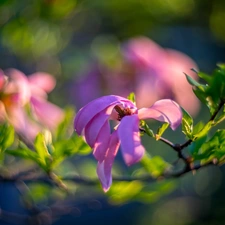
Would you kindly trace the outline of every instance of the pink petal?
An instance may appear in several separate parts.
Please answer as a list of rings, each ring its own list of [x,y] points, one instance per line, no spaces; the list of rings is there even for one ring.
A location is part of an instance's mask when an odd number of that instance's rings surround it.
[[[108,121],[105,121],[104,125],[102,126],[100,131],[99,132],[95,142],[93,150],[93,154],[98,161],[102,162],[104,160],[107,149],[108,149],[110,137],[110,126]]]
[[[75,118],[74,125],[74,127],[77,133],[80,135],[85,127],[94,116],[103,110],[108,108],[110,106],[115,105],[121,102],[127,102],[131,104],[133,104],[128,100],[119,96],[111,95],[108,96],[104,96],[93,101],[84,106],[82,109],[80,109]]]
[[[57,126],[62,120],[64,116],[63,110],[59,107],[47,101],[37,98],[32,97],[31,99],[31,103],[35,114],[40,123],[41,123],[45,126],[46,126],[50,129],[55,129]]]
[[[6,70],[5,74],[9,76],[9,82],[7,85],[6,93],[10,93],[8,94],[14,93],[18,93],[19,99],[22,104],[29,102],[31,94],[30,89],[29,83],[27,77],[21,71],[14,69],[10,69]]]
[[[91,147],[93,147],[95,143],[97,137],[102,127],[108,119],[112,112],[115,106],[114,104],[99,113],[93,117],[93,119],[89,121],[89,122],[85,128],[84,133],[86,141],[90,146]]]
[[[9,120],[15,128],[15,129],[27,142],[31,143],[39,132],[41,131],[41,127],[36,123],[33,122],[28,116],[22,107],[12,107],[10,111]]]
[[[2,89],[5,84],[6,79],[4,74],[2,70],[0,68],[0,91]]]
[[[170,127],[174,130],[179,126],[182,120],[182,113],[181,109],[177,103],[169,99],[163,99],[165,100],[160,100],[156,102],[149,108],[143,108],[138,110],[138,113],[139,119],[149,119],[151,118],[162,122],[166,122],[170,124]]]
[[[41,72],[37,72],[29,76],[28,77],[29,82],[33,85],[36,86],[41,89],[45,91],[45,92],[49,92],[53,90],[56,84],[55,78],[49,74],[47,73]]]
[[[7,118],[7,113],[5,108],[5,104],[4,106],[3,102],[0,101],[0,122],[2,122],[6,120]]]
[[[104,191],[107,192],[109,189],[112,183],[112,178],[111,171],[114,160],[115,157],[118,151],[120,142],[119,141],[116,130],[115,132],[113,132],[110,138],[110,141],[108,150],[104,160],[102,162],[98,162],[97,169],[97,173],[101,183]]]
[[[135,114],[131,116],[126,116],[122,119],[120,124],[118,128],[118,135],[121,142],[121,147],[122,153],[125,163],[129,166],[140,161],[146,149],[142,146],[140,138],[139,125],[139,121],[138,116],[139,115]]]

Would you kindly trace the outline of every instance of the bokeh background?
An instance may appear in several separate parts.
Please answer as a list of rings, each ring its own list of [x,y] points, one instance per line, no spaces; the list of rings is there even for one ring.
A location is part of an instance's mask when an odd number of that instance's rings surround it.
[[[181,0],[128,0],[124,1],[114,0],[103,1],[96,0],[0,0],[0,68],[4,70],[10,68],[16,68],[28,75],[38,71],[42,71],[52,74],[57,80],[57,86],[49,97],[51,101],[62,107],[72,104],[78,109],[87,102],[104,94],[120,94],[126,96],[129,91],[143,90],[140,82],[150,81],[142,73],[149,73],[161,77],[160,73],[157,69],[163,70],[164,76],[174,64],[163,61],[166,53],[155,54],[152,61],[151,70],[139,70],[145,66],[142,61],[136,68],[124,49],[130,41],[142,37],[148,38],[158,44],[157,48],[172,49],[182,52],[194,62],[198,69],[207,73],[211,73],[217,63],[225,61],[225,2],[221,0]],[[125,204],[111,204],[104,196],[98,197],[86,194],[75,198],[72,202],[74,206],[73,211],[69,215],[61,217],[55,224],[116,224],[144,225],[148,224],[169,225],[197,225],[205,224],[216,225],[225,223],[225,199],[224,195],[225,183],[224,168],[210,168],[198,172],[194,177],[190,174],[186,175],[175,182],[177,186],[176,190],[162,197],[157,195],[147,202],[138,202],[134,200]],[[17,193],[12,185],[6,184],[1,186],[0,205],[3,209],[16,212],[23,212]],[[156,144],[144,139],[145,144],[152,154],[159,154],[171,162],[176,155],[162,144]],[[197,120],[206,120],[209,116],[207,109],[202,106],[199,110],[196,102],[191,102],[187,100],[183,104],[187,106]],[[162,91],[153,85],[144,92],[145,96],[149,93],[148,99],[160,97],[169,97],[176,98],[167,86],[167,92],[155,96],[156,91]],[[179,142],[185,141],[181,134],[167,132],[167,138]],[[173,84],[175,79],[171,73],[167,75]],[[146,51],[145,46],[141,50]],[[183,71],[181,66],[181,76]]]

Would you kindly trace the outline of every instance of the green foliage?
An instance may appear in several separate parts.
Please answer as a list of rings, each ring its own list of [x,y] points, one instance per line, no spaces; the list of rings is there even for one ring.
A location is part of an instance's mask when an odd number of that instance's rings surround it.
[[[135,96],[134,92],[132,92],[128,95],[127,99],[128,99],[135,104],[136,104]]]
[[[108,193],[110,203],[116,205],[120,205],[133,200],[142,202],[146,203],[150,203],[155,202],[161,198],[162,196],[171,192],[175,189],[176,185],[174,181],[161,181],[148,184],[145,183],[137,180],[133,180],[135,181],[125,182],[126,181],[120,182],[114,182]]]
[[[140,123],[141,128],[143,128],[144,132],[149,136],[155,138],[155,134],[154,133],[149,127],[147,123],[143,120],[141,120]]]
[[[168,127],[169,127],[169,123],[163,123],[158,129],[156,135],[155,134],[156,140],[157,140],[161,139],[160,138]]]
[[[216,111],[221,102],[221,101],[225,102],[225,69],[223,65],[219,65],[219,67],[213,72],[211,76],[208,75],[201,72],[197,73],[199,77],[203,79],[206,83],[205,85],[199,83],[190,77],[190,76],[186,75],[187,81],[193,86],[193,90],[195,94],[199,99],[203,103],[207,105],[210,111],[211,115],[213,115]]]
[[[215,159],[219,162],[224,162],[225,158],[225,130],[217,130],[215,134],[207,141],[206,142],[204,141],[200,147],[198,148],[200,149],[195,149],[193,156],[196,160],[200,160],[204,163],[208,161],[215,160]]]
[[[14,142],[14,138],[15,134],[13,126],[5,123],[1,125],[0,126],[0,152],[5,150],[10,147],[13,143]]]
[[[192,139],[193,127],[193,119],[182,107],[182,115],[183,113],[182,122],[182,131],[187,137],[188,138]]]
[[[20,141],[18,145],[15,149],[7,149],[6,152],[7,154],[22,158],[24,159],[31,160],[41,167],[45,171],[48,173],[62,162],[70,157],[74,155],[86,155],[91,153],[91,149],[85,142],[82,137],[80,137],[75,133],[73,133],[72,128],[74,116],[74,110],[71,108],[67,108],[65,111],[65,117],[63,121],[59,125],[57,129],[55,134],[53,134],[49,131],[45,130],[37,135],[34,141],[33,148],[29,147],[24,143]],[[2,140],[2,145],[4,148],[9,147],[12,143],[10,142],[14,133],[11,126],[4,126],[6,137],[4,140],[4,136],[1,136]]]
[[[152,157],[146,152],[142,159],[140,163],[142,163],[141,164],[147,173],[148,172],[151,176],[155,177],[159,177],[157,176],[163,175],[163,174],[167,168],[168,169],[170,165],[166,162],[160,156],[156,156]]]

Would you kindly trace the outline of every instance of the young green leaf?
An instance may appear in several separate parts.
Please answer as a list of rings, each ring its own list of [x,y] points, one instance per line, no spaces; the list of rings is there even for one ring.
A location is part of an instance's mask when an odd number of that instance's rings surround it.
[[[51,156],[48,151],[45,140],[45,138],[44,134],[40,133],[39,133],[36,138],[34,142],[34,146],[37,153],[43,165],[49,166],[48,165],[50,161],[51,157]]]
[[[146,172],[150,173],[150,175],[154,177],[158,177],[158,176],[162,175],[169,166],[169,164],[163,160],[160,156],[156,156],[152,157],[146,152],[143,157],[141,161],[140,162],[142,166],[143,166],[146,171]]]
[[[203,123],[199,123],[200,125],[198,128],[197,125],[195,126],[193,134],[194,139],[196,139],[204,136],[207,135],[207,134],[211,128],[213,124],[213,121],[209,121],[206,125],[203,125],[203,128],[201,124]]]
[[[12,125],[9,125],[5,123],[0,126],[0,150],[4,151],[6,149],[12,145],[14,141],[14,138],[15,134],[14,129]]]
[[[189,115],[187,111],[185,111],[182,107],[182,115],[183,113],[182,122],[182,132],[190,139],[192,139],[193,127],[193,118]]]
[[[141,120],[140,125],[142,129],[143,127],[144,132],[149,136],[155,138],[155,134],[154,133],[149,127],[147,123],[143,120]]]
[[[156,135],[155,134],[156,140],[159,140],[162,135],[169,126],[169,123],[163,123],[158,129]]]
[[[135,104],[136,104],[135,97],[135,96],[134,92],[132,92],[128,95],[127,99],[128,99]]]

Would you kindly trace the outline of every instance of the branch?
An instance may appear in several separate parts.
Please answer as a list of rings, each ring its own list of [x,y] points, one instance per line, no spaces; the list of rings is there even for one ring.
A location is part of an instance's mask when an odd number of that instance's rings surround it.
[[[155,178],[147,174],[147,175],[140,176],[136,177],[126,176],[114,176],[113,179],[115,181],[133,181],[137,180],[145,182],[156,182],[160,177],[160,181],[162,179],[167,179],[176,178],[184,175],[191,171],[195,171],[208,166],[213,165],[217,165],[217,163],[212,161],[202,165],[198,164],[193,166],[187,167],[180,171],[172,173],[165,173],[163,174],[159,177]],[[21,182],[21,181],[28,184],[31,183],[35,183],[39,182],[40,183],[44,183],[52,186],[56,185],[57,186],[53,180],[48,176],[30,177],[26,177],[20,178],[16,176],[14,177],[4,177],[0,175],[0,182]],[[85,185],[90,186],[97,185],[99,184],[99,180],[97,178],[93,179],[92,178],[76,176],[77,175],[73,176],[69,176],[61,178],[62,181],[71,181],[80,185]]]

